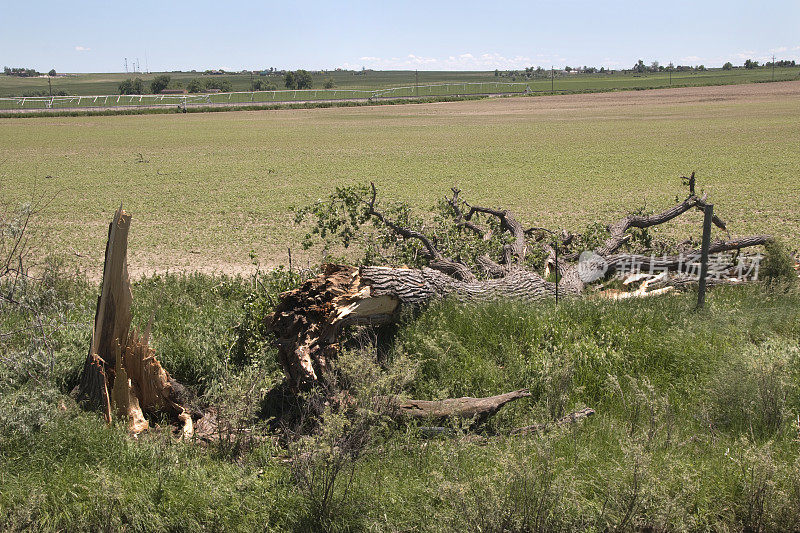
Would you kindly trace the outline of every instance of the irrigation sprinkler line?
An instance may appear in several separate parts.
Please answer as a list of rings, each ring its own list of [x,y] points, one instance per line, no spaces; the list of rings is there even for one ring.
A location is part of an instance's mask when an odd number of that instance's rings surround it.
[[[317,100],[327,100],[339,98],[364,98],[409,97],[421,93],[423,88],[427,96],[455,94],[473,94],[476,87],[478,91],[486,91],[486,82],[465,82],[463,83],[447,83],[407,86],[370,90],[359,89],[337,90],[325,90],[313,89],[301,90],[293,89],[269,91],[261,91],[264,95],[269,94],[271,98],[257,101],[268,101],[277,102],[279,94],[291,93],[290,97],[279,100],[289,102],[300,99]],[[92,103],[100,105],[108,105],[109,100],[116,96],[115,104],[128,105],[170,105],[176,102],[181,102],[182,97],[169,95],[74,95],[76,96],[18,97],[0,97],[0,102],[12,102],[14,107],[20,108],[33,107],[31,108],[60,106],[67,107],[77,101],[77,107],[83,106],[83,98],[92,99]],[[233,91],[226,93],[188,95],[182,98],[184,102],[204,102],[212,104],[228,95],[228,102],[232,102],[235,94],[239,103],[247,101],[247,98],[240,95],[247,95],[250,102],[255,102],[255,93],[260,91]],[[504,84],[506,92],[513,92],[516,87],[528,86],[525,82],[509,82]],[[494,82],[498,92],[501,84]],[[126,97],[127,104],[122,101],[122,96]],[[148,98],[148,102],[144,102],[144,97]],[[339,92],[346,93],[339,96]]]

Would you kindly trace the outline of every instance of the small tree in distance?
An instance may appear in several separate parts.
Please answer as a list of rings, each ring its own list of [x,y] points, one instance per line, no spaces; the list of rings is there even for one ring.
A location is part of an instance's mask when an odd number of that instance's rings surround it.
[[[334,78],[330,77],[325,80],[324,85],[323,85],[325,89],[332,89],[336,87],[335,83]]]
[[[48,83],[49,93],[51,97],[52,95],[52,86],[51,81],[52,77],[56,76],[56,71],[55,69],[51,69],[48,73]]]
[[[723,65],[722,69],[725,70],[730,70],[734,67],[733,66],[731,62],[727,62]]]
[[[296,71],[287,71],[287,72],[284,78],[284,83],[287,89],[308,89],[312,88],[312,79],[310,73],[305,70],[301,69]]]
[[[143,94],[143,82],[139,77],[134,80],[128,78],[128,79],[120,83],[118,87],[119,94],[123,95],[138,94]]]
[[[284,77],[284,84],[287,89],[296,89],[297,85],[294,72],[290,71],[287,71]]]
[[[159,75],[154,78],[150,85],[151,92],[154,94],[157,94],[168,87],[171,77],[168,75]]]

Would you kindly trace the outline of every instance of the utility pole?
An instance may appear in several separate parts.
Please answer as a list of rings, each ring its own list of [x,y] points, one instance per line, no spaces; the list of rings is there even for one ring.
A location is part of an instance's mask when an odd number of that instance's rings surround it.
[[[672,68],[673,70],[672,63],[673,62],[670,62],[669,71],[669,84],[671,87]]]
[[[772,79],[774,82],[775,70],[775,57],[773,54],[772,59]]]
[[[128,74],[128,70],[127,57],[125,57],[124,60],[125,70],[126,74]]]

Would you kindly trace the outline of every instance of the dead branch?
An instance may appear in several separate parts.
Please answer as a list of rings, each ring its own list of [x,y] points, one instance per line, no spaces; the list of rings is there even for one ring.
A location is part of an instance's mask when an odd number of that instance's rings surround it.
[[[473,419],[476,424],[484,422],[487,418],[493,415],[509,402],[532,396],[526,388],[515,391],[491,397],[479,398],[465,397],[432,401],[426,400],[413,400],[399,401],[393,398],[388,403],[389,407],[395,411],[400,417],[422,421],[436,421],[440,423],[451,418]]]
[[[374,183],[371,183],[371,197],[368,203],[368,214],[375,217],[397,234],[406,239],[414,239],[418,240],[423,244],[425,251],[425,255],[429,262],[430,267],[464,281],[475,281],[476,277],[465,264],[444,256],[426,235],[418,231],[403,227],[390,220],[381,212],[375,208],[376,196],[376,189]]]
[[[465,221],[470,221],[476,213],[481,213],[491,215],[496,217],[500,220],[501,230],[509,232],[514,238],[514,242],[504,246],[503,258],[502,263],[508,267],[506,268],[519,267],[523,265],[527,247],[524,227],[509,210],[496,209],[478,206],[470,206],[467,204],[470,209],[464,217]]]
[[[559,427],[578,422],[591,416],[595,416],[595,410],[587,407],[569,414],[553,422],[536,424],[514,429],[508,433],[511,435],[521,435],[533,433],[545,433]]]

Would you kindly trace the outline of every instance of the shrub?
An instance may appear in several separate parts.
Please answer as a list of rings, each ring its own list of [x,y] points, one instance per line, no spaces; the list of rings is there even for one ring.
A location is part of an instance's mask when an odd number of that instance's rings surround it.
[[[284,83],[287,89],[308,89],[312,88],[313,82],[310,73],[301,69],[294,72],[290,71],[287,72],[284,77]]]
[[[190,93],[200,93],[203,89],[203,85],[200,80],[195,78],[190,80],[187,86],[187,91]]]
[[[119,94],[123,95],[136,94],[141,94],[144,92],[143,87],[143,81],[139,78],[132,79],[128,78],[119,84],[118,88]]]
[[[331,77],[330,77],[325,80],[323,87],[326,89],[332,89],[336,87],[335,80]]]
[[[222,92],[230,92],[232,89],[231,81],[227,80],[209,79],[205,81],[205,89],[217,89]]]
[[[770,284],[780,284],[784,283],[793,284],[797,284],[798,276],[794,268],[792,255],[787,246],[781,240],[773,239],[764,246],[765,250],[765,254],[759,265],[759,278]]]
[[[27,437],[39,431],[53,420],[58,415],[58,403],[61,398],[59,391],[51,387],[29,382],[29,383],[15,390],[8,387],[0,388],[0,431],[0,435],[7,436],[18,436]]]

